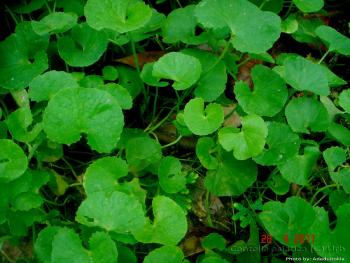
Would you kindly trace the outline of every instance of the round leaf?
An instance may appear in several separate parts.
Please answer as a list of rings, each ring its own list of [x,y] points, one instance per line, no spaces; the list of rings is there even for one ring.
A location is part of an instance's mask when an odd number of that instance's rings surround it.
[[[239,161],[234,158],[231,153],[228,153],[223,151],[220,156],[219,160],[219,165],[217,170],[208,171],[205,180],[205,185],[210,192],[218,196],[238,196],[245,192],[256,180],[257,176],[257,168],[254,162],[249,160],[243,161]]]
[[[186,189],[186,177],[184,173],[182,173],[182,166],[180,161],[176,158],[171,156],[167,156],[161,160],[160,164],[158,169],[159,183],[163,190],[168,193],[176,193]]]
[[[144,243],[157,243],[167,245],[176,245],[185,235],[187,231],[187,222],[185,213],[181,207],[171,199],[167,197],[163,196],[158,196],[153,199],[152,206],[153,210],[154,218],[153,224],[148,223],[142,230],[132,232],[137,240]]]
[[[340,93],[339,98],[339,105],[348,113],[350,113],[350,89],[345,89],[347,90],[344,90]]]
[[[120,85],[115,83],[107,83],[107,84],[100,86],[98,86],[98,90],[99,89],[106,91],[112,95],[116,100],[119,104],[122,109],[131,109],[132,107],[132,98],[130,94],[127,89]]]
[[[19,177],[24,173],[27,168],[28,161],[26,156],[22,149],[16,144],[13,141],[5,139],[0,139],[0,182],[5,183],[14,180]]]
[[[134,197],[121,192],[116,191],[111,194],[107,195],[103,192],[99,191],[90,194],[81,204],[77,211],[76,220],[80,223],[92,227],[101,227],[108,231],[113,231],[119,233],[129,233],[143,227],[146,222],[142,206],[138,200]]]
[[[312,12],[316,12],[323,8],[324,2],[323,0],[293,0],[294,4],[303,12],[307,12],[305,13]]]
[[[58,71],[52,70],[54,71],[49,71],[33,79],[29,84],[29,97],[34,101],[38,102],[48,100],[56,93],[60,90],[64,88],[75,88],[79,87],[76,79],[70,74],[63,71]]]
[[[256,65],[252,70],[252,77],[254,85],[253,91],[250,91],[249,87],[245,82],[241,81],[236,84],[234,90],[235,94],[240,106],[242,107],[244,111],[250,114],[256,114],[262,116],[266,116],[271,117],[275,115],[280,111],[281,111],[288,97],[288,93],[287,88],[282,78],[276,73],[267,67],[262,65]]]
[[[199,22],[205,27],[210,28],[219,29],[228,25],[232,33],[232,43],[234,47],[241,52],[262,53],[270,49],[275,41],[279,38],[281,30],[281,21],[278,15],[271,12],[261,11],[258,7],[246,0],[237,0],[233,1],[229,0],[205,0],[198,3],[195,14]]]
[[[253,158],[256,163],[263,165],[276,165],[285,161],[291,158],[298,153],[299,148],[300,144],[300,140],[297,134],[293,133],[289,126],[283,123],[272,122],[268,124],[268,135],[266,141],[268,148],[263,150],[261,154]]]
[[[197,135],[201,135],[201,136],[210,134],[216,131],[220,127],[223,122],[224,118],[224,113],[222,108],[219,104],[213,103],[208,104],[204,110],[204,102],[202,98],[196,98],[190,100],[186,105],[184,111],[184,119],[185,123],[190,130],[192,132]]]
[[[184,258],[184,255],[182,251],[179,247],[171,246],[163,246],[152,251],[146,256],[143,262],[144,263],[157,263],[161,262],[174,263],[182,263]]]
[[[297,155],[283,163],[278,165],[278,167],[284,179],[285,179],[289,182],[295,183],[301,185],[308,185],[308,180],[315,165],[320,155],[320,153],[317,147],[307,146],[309,147],[305,147],[303,155]]]
[[[244,160],[259,155],[263,151],[268,131],[267,126],[262,118],[256,115],[248,115],[241,118],[242,128],[240,132],[235,131],[230,128],[224,128],[219,131],[219,142],[225,150],[229,151],[233,150],[233,154],[236,159],[240,160]]]
[[[85,10],[84,11],[87,22],[91,27],[97,30],[106,29],[110,29],[118,32],[119,33],[123,33],[135,30],[141,27],[149,21],[152,15],[152,9],[148,6],[142,1],[138,0],[116,0],[112,1],[108,0],[88,0],[85,6]]]
[[[196,154],[202,165],[207,169],[216,169],[218,165],[218,163],[217,159],[213,157],[210,153],[212,150],[216,145],[213,139],[209,137],[202,137],[197,141],[196,148]]]
[[[89,27],[87,23],[83,23],[76,26],[71,30],[70,35],[64,36],[59,38],[57,44],[59,54],[62,59],[69,65],[75,67],[84,67],[89,66],[96,62],[103,54],[106,51],[108,42],[107,35],[102,31],[97,31],[90,27]]]
[[[50,140],[68,145],[78,141],[81,133],[86,133],[88,138],[88,143],[92,149],[102,152],[110,152],[116,146],[123,128],[124,120],[122,112],[117,102],[107,92],[96,89],[82,88],[64,89],[58,92],[49,102],[45,110],[43,119],[44,129]]]
[[[174,81],[172,85],[174,89],[179,90],[183,90],[189,88],[196,83],[200,76],[201,72],[201,65],[198,59],[194,57],[178,52],[170,52],[163,56],[156,62],[154,63],[153,68],[152,75],[159,79],[168,79]]]
[[[309,229],[313,223],[315,219],[315,213],[312,207],[308,202],[304,200],[299,197],[290,197],[283,203],[275,201],[271,201],[264,204],[262,213],[260,213],[259,217],[262,222],[269,233],[277,240],[283,244],[287,246],[298,246],[298,243],[290,242],[286,242],[286,234],[290,239],[295,237],[295,234],[305,233],[309,233]],[[299,215],[303,215],[302,217]]]
[[[340,165],[345,162],[347,157],[346,152],[345,150],[337,146],[333,147],[331,147],[326,149],[323,153],[323,157],[330,171],[334,171],[336,167]]]
[[[309,91],[319,95],[327,96],[330,92],[328,84],[327,74],[322,65],[316,64],[302,57],[298,56],[291,56],[284,60],[284,70],[285,72],[284,77],[285,81],[295,89],[301,91]]]
[[[63,33],[67,31],[76,25],[77,21],[78,18],[76,14],[71,13],[57,12],[53,12],[43,18],[39,21],[31,21],[31,22],[33,29],[38,35],[53,34]]]
[[[319,132],[326,131],[330,124],[330,118],[326,108],[323,105],[323,104],[314,98],[303,97],[299,97],[291,100],[286,107],[285,112],[287,119],[288,123],[294,132],[309,133],[309,129],[314,132]]]

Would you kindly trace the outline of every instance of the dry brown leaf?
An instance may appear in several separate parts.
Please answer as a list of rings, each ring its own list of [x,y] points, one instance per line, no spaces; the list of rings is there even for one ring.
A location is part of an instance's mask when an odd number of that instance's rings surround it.
[[[163,51],[145,51],[147,52],[139,53],[137,55],[138,60],[140,67],[141,68],[142,68],[144,64],[157,61],[160,57],[164,55],[166,53]],[[132,67],[136,68],[136,66],[133,55],[129,55],[129,56],[117,59],[115,61],[120,63],[128,65]]]

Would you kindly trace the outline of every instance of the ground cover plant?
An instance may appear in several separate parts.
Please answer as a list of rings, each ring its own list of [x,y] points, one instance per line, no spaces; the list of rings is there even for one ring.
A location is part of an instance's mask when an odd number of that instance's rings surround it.
[[[0,60],[0,234],[1,262],[88,263],[159,263],[196,262],[200,263],[313,261],[350,262],[350,170],[349,166],[350,120],[349,58],[350,54],[349,17],[346,11],[346,1],[298,0],[62,0],[1,1]]]

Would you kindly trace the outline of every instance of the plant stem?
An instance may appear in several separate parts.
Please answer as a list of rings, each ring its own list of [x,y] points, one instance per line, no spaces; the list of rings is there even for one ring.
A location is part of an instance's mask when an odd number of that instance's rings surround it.
[[[323,187],[316,191],[316,192],[312,197],[310,201],[311,204],[313,204],[315,199],[318,194],[326,189],[336,187],[338,187],[338,184],[329,184],[331,185],[327,185]]]
[[[209,203],[210,200],[209,191],[206,191],[205,207],[207,212],[207,217],[208,225],[209,227],[213,227],[212,219],[211,219]]]
[[[179,135],[177,139],[167,144],[162,146],[162,149],[169,147],[174,145],[180,141],[182,137],[182,135]]]
[[[203,74],[205,74],[209,72],[223,59],[226,54],[228,50],[230,45],[229,40],[226,44],[225,48],[224,49],[218,58]]]
[[[328,49],[327,51],[321,58],[318,62],[317,64],[321,64],[326,57],[330,52]]]

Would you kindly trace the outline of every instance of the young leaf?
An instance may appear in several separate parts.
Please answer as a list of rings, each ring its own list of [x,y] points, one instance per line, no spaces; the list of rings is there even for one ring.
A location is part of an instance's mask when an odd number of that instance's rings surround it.
[[[283,163],[278,165],[278,167],[284,179],[285,179],[289,182],[295,183],[301,185],[307,185],[309,177],[320,155],[319,149],[317,147],[309,146],[304,148],[304,155],[297,155],[287,160]]]
[[[279,173],[275,173],[271,175],[270,176],[267,182],[268,187],[276,194],[278,195],[282,195],[286,194],[289,190],[290,186],[290,183],[283,178]]]
[[[122,109],[131,109],[132,107],[132,98],[130,94],[127,89],[120,85],[115,83],[107,83],[107,84],[99,86],[98,85],[98,89],[106,91],[114,97],[115,99],[119,104]]]
[[[339,207],[335,212],[337,218],[337,222],[335,227],[330,230],[329,214],[324,210],[326,209],[318,207],[314,208],[316,213],[316,217],[314,222],[309,231],[309,232],[320,238],[313,244],[311,244],[317,253],[322,257],[332,258],[337,257],[340,255],[346,260],[350,260],[350,251],[345,248],[350,248],[350,239],[347,230],[349,226],[350,204],[347,203]],[[336,247],[340,248],[342,250],[324,249],[317,249],[319,248],[328,246],[326,245],[331,244]]]
[[[152,9],[148,6],[142,1],[138,0],[117,0],[113,1],[107,0],[88,0],[85,6],[85,10],[84,11],[87,22],[91,27],[97,30],[106,29],[110,29],[115,31],[119,33],[123,33],[135,30],[141,27],[149,21],[152,15]]]
[[[301,11],[306,13],[311,12],[316,12],[323,8],[324,2],[323,0],[293,0],[293,2]]]
[[[323,157],[330,171],[334,171],[336,167],[340,165],[346,161],[346,157],[347,157],[345,150],[337,146],[332,147],[328,148],[324,151],[323,152]]]
[[[145,258],[143,262],[144,263],[155,263],[159,262],[176,263],[182,263],[184,259],[184,255],[182,251],[179,247],[173,246],[164,246],[159,248],[158,248],[151,251]]]
[[[105,66],[102,70],[103,78],[106,80],[111,81],[115,81],[118,77],[119,73],[118,75],[118,70],[113,66]]]
[[[225,65],[223,61],[218,61],[218,57],[209,52],[201,50],[195,49],[186,49],[182,51],[182,53],[190,55],[196,58],[200,61],[202,68],[202,73],[196,85],[194,93],[197,97],[201,97],[204,101],[209,102],[216,100],[224,91],[226,87],[227,78],[226,69]]]
[[[323,104],[314,98],[309,98],[304,96],[297,98],[291,100],[286,107],[285,112],[287,119],[288,123],[294,132],[305,133],[326,131],[330,124],[330,118],[326,109]]]
[[[226,245],[227,242],[226,242],[225,238],[217,233],[211,233],[202,240],[202,245],[205,249],[214,250],[212,249],[217,249],[221,251],[225,249]]]
[[[125,161],[121,159],[113,157],[106,157],[97,160],[92,163],[87,169],[84,176],[84,181],[83,183],[85,192],[89,195],[95,192],[102,191],[106,193],[109,192],[113,192],[118,184],[118,179],[123,177],[128,174],[128,167]]]
[[[244,160],[253,157],[257,156],[263,151],[268,131],[267,126],[262,118],[256,115],[248,115],[241,118],[242,127],[240,132],[235,131],[230,128],[224,128],[219,131],[219,142],[225,150],[229,151],[233,150],[233,154],[236,159],[240,160]]]
[[[30,142],[34,140],[42,130],[42,125],[41,123],[37,123],[30,131],[28,131],[28,127],[32,124],[33,120],[33,117],[30,109],[26,107],[24,108],[20,108],[9,115],[5,121],[8,129],[14,139],[23,142]]]
[[[195,7],[194,5],[188,5],[187,7],[175,9],[170,13],[166,19],[162,28],[163,41],[166,43],[173,43],[182,42],[188,44],[197,45],[206,41],[206,34],[204,33],[198,36],[195,35],[195,31],[197,23],[196,19],[194,15]]]
[[[316,35],[322,39],[322,41],[326,43],[330,52],[336,52],[343,55],[348,56],[350,56],[350,39],[337,31],[333,28],[325,25],[320,25],[315,31]]]
[[[38,76],[32,80],[29,84],[29,97],[34,101],[38,102],[48,100],[55,94],[60,90],[66,88],[78,88],[79,86],[76,79],[69,73],[62,71],[57,71],[53,70],[44,73],[44,74]]]
[[[244,82],[240,81],[235,84],[234,90],[235,94],[240,106],[242,107],[244,111],[250,114],[256,114],[262,116],[267,116],[271,117],[277,114],[283,107],[288,97],[288,93],[287,88],[282,78],[276,73],[267,67],[262,65],[256,65],[251,72],[254,85],[253,91],[251,91],[248,85]]]
[[[283,244],[287,246],[300,246],[300,244],[291,242],[286,242],[285,235],[289,236],[290,238],[294,238],[295,234],[302,233],[309,233],[309,229],[313,223],[315,219],[315,213],[312,207],[308,202],[303,199],[299,197],[290,197],[283,203],[276,201],[270,201],[264,204],[263,208],[263,212],[258,215],[260,219],[269,233],[277,240]],[[303,217],[300,216],[302,213]]]
[[[69,65],[75,67],[84,67],[89,66],[96,62],[103,54],[106,51],[108,42],[107,36],[104,31],[99,31],[92,29],[87,23],[83,23],[77,25],[71,30],[70,35],[64,36],[59,38],[57,44],[59,54],[62,59]]]
[[[312,62],[302,57],[298,56],[291,56],[285,59],[283,64],[284,66],[285,73],[284,77],[285,81],[295,89],[301,91],[310,91],[316,94],[321,95],[327,96],[330,92],[326,73],[321,65]]]
[[[271,12],[261,11],[258,7],[246,0],[238,0],[234,1],[226,0],[203,0],[196,6],[195,14],[198,20],[204,27],[218,29],[227,26],[229,27],[232,33],[232,40],[233,47],[242,52],[257,53],[262,53],[270,49],[275,41],[279,38],[281,30],[281,21],[278,15]]]
[[[69,30],[76,25],[77,21],[78,18],[76,14],[71,13],[57,12],[53,12],[43,18],[39,21],[31,21],[31,24],[35,33],[39,34],[37,35],[54,34],[63,33]]]
[[[165,192],[170,193],[176,193],[186,189],[186,176],[182,171],[182,166],[180,161],[176,158],[171,156],[167,156],[161,160],[158,170],[159,183],[161,187]]]
[[[199,60],[192,56],[186,55],[182,53],[178,52],[170,52],[160,58],[158,61],[154,63],[153,68],[152,75],[159,79],[169,79],[175,82],[172,85],[174,89],[179,90],[183,90],[189,88],[196,83],[200,76],[202,71],[201,66]]]
[[[254,162],[250,160],[243,161],[239,161],[234,158],[231,153],[226,152],[222,151],[219,158],[219,165],[217,170],[212,170],[208,171],[205,180],[205,185],[210,192],[218,196],[238,196],[245,192],[256,180],[257,176],[257,168]]]
[[[145,225],[146,221],[141,203],[134,197],[118,191],[115,191],[108,195],[102,191],[97,192],[93,192],[83,201],[78,209],[76,216],[76,220],[80,223],[92,227],[100,227],[106,229],[104,230],[120,233],[128,233],[140,229]]]
[[[21,147],[20,147],[12,141],[7,139],[0,139],[0,183],[6,183],[12,181],[19,177],[24,173],[27,168],[28,161],[26,156]]]
[[[154,220],[152,225],[148,222],[142,230],[137,230],[137,228],[134,228],[133,234],[138,241],[145,243],[157,243],[165,245],[176,245],[185,235],[187,231],[187,222],[185,213],[181,207],[171,199],[167,197],[163,196],[158,196],[153,199],[152,206],[154,216]]]
[[[218,166],[218,160],[214,157],[211,154],[212,149],[215,148],[216,145],[213,139],[209,137],[200,137],[196,145],[196,154],[202,165],[207,169],[216,169]]]
[[[253,158],[256,163],[263,165],[276,165],[282,163],[291,158],[298,153],[299,148],[300,144],[300,140],[297,134],[293,133],[289,126],[284,123],[272,122],[268,124],[268,135],[266,141],[268,148],[263,150],[261,154]]]
[[[12,90],[25,88],[33,78],[39,75],[48,68],[48,60],[46,50],[49,40],[48,35],[42,36],[37,35],[33,30],[29,22],[22,22],[17,25],[16,32],[5,39],[4,41],[0,42],[0,86],[3,88]]]
[[[92,149],[102,152],[110,152],[116,146],[123,128],[124,122],[123,114],[118,104],[111,95],[104,91],[96,89],[82,88],[71,89],[67,88],[60,91],[50,100],[44,114],[43,120],[44,130],[50,140],[65,144],[71,144],[78,141],[82,133],[86,133],[88,138],[88,143]]]
[[[350,113],[350,89],[345,89],[347,90],[344,90],[340,93],[339,98],[339,105],[348,113]]]
[[[216,131],[220,127],[224,120],[224,113],[222,108],[219,104],[215,103],[209,103],[204,110],[204,102],[202,98],[196,98],[190,100],[186,105],[184,111],[184,121],[187,126],[194,134],[204,136],[212,133]]]

